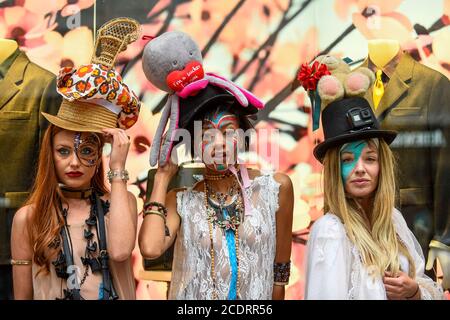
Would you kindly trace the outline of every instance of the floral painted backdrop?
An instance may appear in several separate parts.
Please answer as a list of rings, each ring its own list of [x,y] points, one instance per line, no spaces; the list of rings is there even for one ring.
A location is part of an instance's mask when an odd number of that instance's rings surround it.
[[[56,74],[61,66],[78,65],[89,62],[94,42],[93,35],[103,23],[112,18],[126,16],[136,19],[142,24],[143,34],[154,36],[170,30],[180,30],[188,33],[199,43],[203,53],[205,70],[223,75],[252,91],[266,102],[266,108],[258,116],[256,129],[276,128],[281,131],[278,139],[263,139],[258,142],[267,145],[276,144],[279,148],[280,161],[277,169],[290,175],[295,187],[295,201],[292,252],[293,265],[290,284],[287,288],[287,299],[303,299],[305,249],[309,224],[322,214],[321,168],[312,155],[313,146],[322,139],[320,130],[313,133],[310,124],[310,104],[302,88],[298,88],[294,80],[300,64],[312,60],[317,54],[328,53],[361,61],[367,56],[367,39],[394,38],[416,59],[450,77],[450,0],[444,0],[200,0],[159,1],[145,0],[0,0],[0,38],[15,39],[32,61]],[[144,103],[138,123],[129,132],[132,144],[127,166],[131,176],[130,190],[140,197],[139,204],[141,209],[146,189],[149,149],[158,121],[164,95],[147,81],[141,68],[141,54],[147,40],[141,39],[134,43],[120,56],[117,67],[133,90],[138,93]],[[165,299],[166,284],[140,280],[141,258],[137,249],[133,257],[139,299]],[[265,158],[260,158],[259,163],[264,164]]]

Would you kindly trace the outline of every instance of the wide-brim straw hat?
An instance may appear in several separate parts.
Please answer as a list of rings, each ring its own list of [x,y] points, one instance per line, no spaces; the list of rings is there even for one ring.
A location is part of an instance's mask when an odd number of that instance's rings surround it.
[[[119,53],[125,50],[127,46],[138,38],[140,31],[140,25],[137,21],[127,18],[118,18],[109,21],[99,29],[98,35],[93,56],[90,64],[74,67],[61,68],[57,78],[56,90],[63,97],[63,101],[56,116],[42,112],[43,116],[51,123],[61,128],[73,131],[84,131],[100,132],[106,128],[117,128],[128,129],[137,122],[141,104],[137,96],[123,81],[121,76],[114,68],[114,63]]]
[[[101,133],[104,128],[117,128],[117,114],[102,106],[82,101],[72,101],[63,100],[63,101],[56,116],[42,112],[42,115],[51,123],[57,127],[72,131],[83,132],[96,132]]]

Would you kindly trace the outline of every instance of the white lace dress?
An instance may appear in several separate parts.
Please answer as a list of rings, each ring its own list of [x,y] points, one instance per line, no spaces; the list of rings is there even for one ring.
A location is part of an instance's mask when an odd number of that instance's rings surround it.
[[[251,203],[251,210],[250,215],[246,215],[243,222],[239,228],[239,299],[272,299],[273,277],[273,265],[275,257],[276,243],[276,222],[275,215],[278,208],[278,200],[279,184],[274,179],[271,173],[254,178],[246,191]],[[204,193],[190,189],[177,193],[177,211],[181,218],[181,225],[176,239],[169,299],[205,300],[213,299],[213,281],[211,275],[211,262],[209,226],[204,204]],[[231,276],[230,262],[226,239],[222,229],[214,226],[213,233],[217,297],[222,300],[227,299],[230,286]]]
[[[369,300],[387,299],[381,276],[371,276],[371,270],[362,264],[359,252],[349,239],[342,223],[336,215],[329,213],[317,220],[314,224],[308,241],[307,272],[305,290],[305,299],[346,299]],[[443,299],[443,289],[424,273],[425,260],[420,245],[408,227],[403,217],[399,211],[394,208],[393,217],[394,227],[400,239],[406,246],[414,261],[416,272],[415,279],[419,285],[422,299]],[[407,273],[409,269],[408,259],[400,254],[401,270]]]

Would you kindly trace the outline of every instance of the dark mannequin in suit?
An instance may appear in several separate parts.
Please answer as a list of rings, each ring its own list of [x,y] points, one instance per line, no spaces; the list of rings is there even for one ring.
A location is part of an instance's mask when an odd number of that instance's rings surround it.
[[[12,271],[10,251],[10,234],[13,217],[16,210],[21,206],[28,196],[28,192],[32,184],[35,173],[35,164],[37,160],[39,147],[42,135],[46,127],[46,123],[40,114],[41,110],[55,115],[61,102],[56,92],[55,75],[31,62],[15,41],[6,39],[0,39],[0,176],[0,296],[0,300],[12,299]]]
[[[399,196],[401,209],[410,227],[415,233],[424,251],[428,253],[427,269],[431,269],[437,257],[444,273],[443,287],[450,288],[450,82],[444,75],[421,64],[411,58],[407,53],[403,53],[395,40],[380,39],[369,41],[369,59],[364,63],[375,72],[379,71],[378,78],[382,80],[381,96],[376,84],[368,92],[366,96],[385,129],[396,130],[400,132],[392,147],[397,156],[399,172]]]

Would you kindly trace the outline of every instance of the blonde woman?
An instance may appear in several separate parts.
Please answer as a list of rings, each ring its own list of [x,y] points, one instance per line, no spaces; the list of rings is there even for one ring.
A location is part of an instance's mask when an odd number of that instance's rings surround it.
[[[395,191],[394,158],[388,145],[394,140],[396,133],[392,131],[380,130],[378,122],[368,102],[362,98],[355,97],[336,101],[327,106],[323,112],[322,123],[326,140],[314,148],[314,156],[324,164],[324,181],[325,215],[314,223],[308,243],[307,274],[305,292],[305,299],[442,299],[443,293],[439,285],[424,274],[424,258],[420,246],[399,211],[395,209]]]

